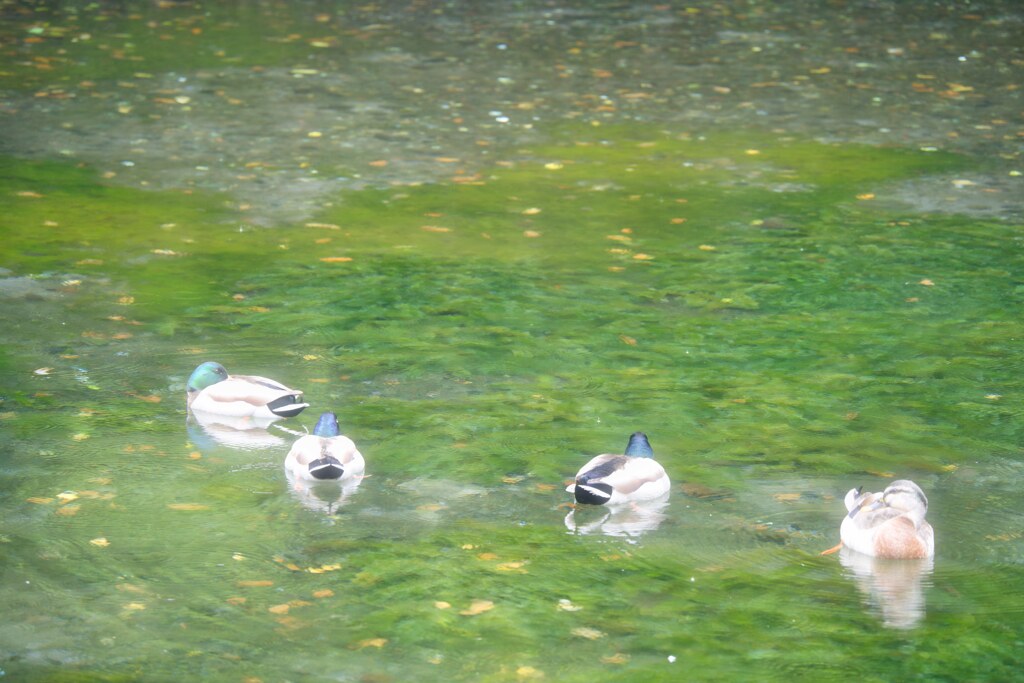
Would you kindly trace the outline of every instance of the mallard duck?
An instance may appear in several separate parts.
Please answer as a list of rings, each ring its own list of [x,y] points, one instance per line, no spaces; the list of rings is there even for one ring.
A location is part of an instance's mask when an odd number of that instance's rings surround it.
[[[294,443],[285,460],[285,469],[295,480],[314,481],[336,481],[345,482],[362,477],[365,467],[364,459],[352,440],[341,434],[336,415],[331,412],[325,412],[320,417],[312,433],[301,437]]]
[[[919,486],[910,480],[898,480],[893,482],[881,493],[863,493],[861,488],[852,489],[845,495],[845,502],[848,512],[841,525],[840,534],[843,546],[872,557],[895,559],[912,559],[929,558],[934,555],[934,535],[932,527],[925,519],[928,506],[927,498]]]
[[[666,494],[670,487],[670,481],[664,469],[654,458],[654,454],[646,435],[642,432],[636,432],[630,436],[624,455],[604,454],[594,457],[579,470],[572,485],[565,490],[574,494],[576,502],[597,505],[617,505],[631,502],[652,500]]]
[[[302,401],[302,392],[291,389],[273,380],[258,376],[229,375],[223,366],[215,362],[204,362],[194,370],[187,383],[187,405],[190,410],[236,417],[245,417],[249,416],[273,419],[296,416],[309,405]]]

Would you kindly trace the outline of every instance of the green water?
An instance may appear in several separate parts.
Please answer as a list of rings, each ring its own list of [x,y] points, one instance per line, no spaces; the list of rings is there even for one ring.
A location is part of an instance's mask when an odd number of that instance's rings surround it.
[[[908,182],[925,181],[954,194],[961,179],[1006,172],[984,154],[833,141],[769,126],[686,126],[666,109],[654,124],[629,117],[543,119],[512,137],[481,126],[473,139],[487,154],[402,167],[421,153],[400,140],[383,155],[371,147],[337,162],[310,157],[325,177],[385,156],[360,182],[321,187],[316,199],[281,195],[250,210],[230,180],[170,182],[171,154],[146,178],[125,181],[118,155],[30,154],[8,136],[0,166],[0,312],[0,610],[0,669],[9,680],[403,681],[782,680],[1011,680],[1024,664],[1022,417],[1024,413],[1021,223],[968,210],[920,211],[893,199]],[[131,34],[153,21],[190,43],[176,73],[205,68],[225,49],[244,65],[318,63],[259,20],[293,15],[275,4],[240,5],[225,15],[149,7],[128,18],[87,7],[48,16],[47,26],[4,5],[30,37],[80,20],[92,38],[63,46],[79,60],[42,76],[19,55],[5,56],[7,89],[131,77],[118,62],[89,67],[106,22],[118,23],[109,40],[132,41],[154,74],[174,55]],[[928,493],[937,540],[934,565],[857,565],[848,557],[818,555],[837,542],[845,492],[856,485],[878,490],[895,477],[913,478]],[[184,383],[194,366],[209,358],[237,373],[263,374],[304,390],[312,408],[265,431],[232,433],[186,419]],[[607,515],[603,509],[570,510],[565,484],[592,454],[620,450],[635,430],[644,430],[674,483],[667,507]],[[289,486],[282,465],[290,443],[324,410],[334,410],[366,458],[369,477],[344,497],[329,487],[305,494]],[[349,9],[348,21],[401,43],[402,5]],[[103,114],[71,109],[62,113],[81,131]],[[611,21],[593,48],[635,34]],[[288,19],[315,37],[325,21],[313,14]],[[265,29],[271,49],[257,50],[240,38]]]

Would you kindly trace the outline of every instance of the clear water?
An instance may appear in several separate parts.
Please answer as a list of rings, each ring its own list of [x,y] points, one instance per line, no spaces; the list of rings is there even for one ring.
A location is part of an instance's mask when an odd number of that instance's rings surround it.
[[[1023,664],[1022,350],[1019,96],[1021,12],[1013,3],[955,5],[863,3],[814,16],[816,5],[737,3],[652,6],[520,3],[484,8],[466,4],[5,5],[3,83],[0,377],[0,671],[11,680],[387,681],[392,680],[1011,680]],[[848,554],[819,556],[837,542],[843,495],[852,486],[882,487],[895,476],[915,479],[928,493],[938,546],[934,563],[869,563]],[[249,431],[186,419],[184,382],[204,359],[301,388],[314,406],[298,418]],[[619,450],[634,430],[645,430],[674,483],[667,506],[623,511],[570,508],[564,484],[592,454]],[[330,409],[366,456],[368,476],[355,490],[297,490],[282,470],[289,443]]]

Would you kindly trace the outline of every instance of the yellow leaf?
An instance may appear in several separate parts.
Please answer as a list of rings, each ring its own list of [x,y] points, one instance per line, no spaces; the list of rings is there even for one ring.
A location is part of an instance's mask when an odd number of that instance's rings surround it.
[[[522,212],[523,215],[535,215],[541,213],[542,209],[536,207],[532,207],[524,210]]]
[[[872,200],[875,198],[875,194],[871,193],[863,193],[856,195],[856,199],[861,200]]]
[[[238,606],[247,603],[247,598],[239,596],[234,596],[230,597],[225,600],[230,604]]]
[[[422,225],[421,229],[428,232],[441,233],[447,233],[452,231],[452,229],[447,227],[431,225]]]
[[[435,608],[440,609],[447,609],[451,608],[451,604],[445,601],[436,601],[434,604]]]
[[[571,633],[576,636],[592,640],[596,640],[605,637],[605,633],[593,628],[587,627],[579,627],[572,629]]]
[[[25,500],[33,504],[47,504],[53,501],[53,498],[45,497],[31,497]]]
[[[474,600],[467,609],[460,611],[460,614],[466,616],[474,616],[488,611],[494,608],[494,603],[489,600]]]
[[[143,603],[135,602],[131,602],[124,605],[125,610],[133,611],[137,611],[146,609],[146,605]]]
[[[333,224],[325,223],[312,222],[304,224],[306,227],[323,229],[336,230],[340,230],[340,226]]]
[[[268,587],[273,585],[273,581],[267,580],[241,580],[235,583],[240,587]]]
[[[70,491],[66,491],[56,495],[61,504],[65,504],[73,501],[78,499],[78,494],[74,492]]]
[[[608,664],[626,664],[629,660],[629,656],[622,653],[616,653],[609,656],[603,656],[601,659],[602,662]]]
[[[90,540],[90,544],[99,547],[108,547],[110,544],[108,540],[104,537],[99,537]]]
[[[330,589],[320,589],[322,590],[317,590],[312,593],[313,597],[321,599],[323,598],[332,597],[335,593]]]
[[[545,677],[545,675],[542,671],[531,666],[521,666],[517,668],[516,673],[517,677],[521,679],[540,679]]]
[[[700,250],[707,251],[715,251],[717,247],[710,245],[703,244],[698,246],[699,251]]]
[[[195,503],[173,503],[166,506],[170,509],[180,511],[201,511],[210,509],[209,506]]]
[[[363,649],[369,647],[381,648],[388,643],[388,639],[377,637],[379,638],[371,638],[360,641],[356,646],[357,649]]]
[[[624,335],[619,335],[619,339],[624,343],[631,346],[637,346],[637,340],[629,336],[622,334]]]
[[[319,260],[326,263],[336,263],[349,262],[353,260],[351,257],[336,256],[334,257],[323,257]]]
[[[525,561],[518,561],[514,562],[509,562],[501,563],[496,566],[496,570],[503,571],[521,573],[527,573],[527,570],[523,568],[526,563]]]
[[[927,278],[920,280],[919,284],[925,286],[934,286],[934,282],[931,280]]]
[[[76,504],[77,505],[69,505],[56,509],[55,513],[62,516],[73,516],[77,514],[80,510],[80,506]]]
[[[643,253],[637,253],[632,257],[636,260],[653,260],[654,258],[653,256]]]
[[[801,495],[800,493],[776,493],[778,494],[773,494],[773,498],[777,501],[782,502],[790,502],[795,501],[800,499]]]
[[[497,560],[499,556],[497,554],[490,552],[485,552],[477,555],[478,559],[486,561],[490,561]]]
[[[290,605],[286,603],[270,606],[268,609],[268,611],[274,614],[287,614],[290,609]]]
[[[523,232],[523,236],[529,238],[537,238],[543,235],[542,233],[532,230],[526,230]]]

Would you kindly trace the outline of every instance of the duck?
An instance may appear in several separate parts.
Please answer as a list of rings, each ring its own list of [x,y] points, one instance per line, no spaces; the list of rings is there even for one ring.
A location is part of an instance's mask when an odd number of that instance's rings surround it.
[[[296,416],[310,404],[303,402],[303,392],[287,387],[273,380],[259,376],[229,375],[223,365],[208,360],[195,368],[187,383],[187,406],[190,411],[235,417],[250,417],[276,419]]]
[[[573,493],[576,503],[617,506],[634,502],[654,500],[668,493],[671,481],[664,469],[654,458],[654,452],[645,433],[639,431],[631,434],[624,454],[604,454],[594,457],[583,466],[576,475],[573,483],[565,489]]]
[[[925,519],[928,507],[927,498],[921,488],[913,481],[902,479],[891,482],[882,492],[864,493],[861,488],[851,489],[845,496],[845,503],[848,513],[842,522],[840,531],[841,545],[868,556],[889,559],[921,559],[934,557],[934,529]]]
[[[332,412],[325,412],[320,416],[312,434],[308,434],[295,441],[286,457],[285,464],[286,471],[293,480],[306,482],[335,481],[343,483],[361,480],[365,469],[365,460],[352,440],[341,434],[337,416]]]

